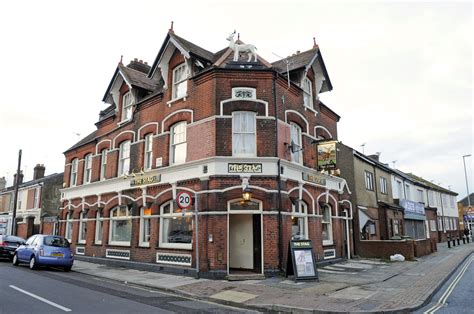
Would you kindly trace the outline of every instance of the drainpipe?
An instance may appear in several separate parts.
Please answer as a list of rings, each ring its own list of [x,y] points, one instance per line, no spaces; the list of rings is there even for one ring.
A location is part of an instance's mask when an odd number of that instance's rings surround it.
[[[345,216],[346,228],[346,234],[347,252],[347,258],[348,260],[351,259],[350,247],[350,243],[349,226],[349,217],[348,213],[349,211],[350,210],[346,209],[344,211]]]

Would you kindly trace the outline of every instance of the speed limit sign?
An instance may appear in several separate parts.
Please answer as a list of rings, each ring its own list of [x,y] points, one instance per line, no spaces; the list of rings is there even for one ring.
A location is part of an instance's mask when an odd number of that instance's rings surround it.
[[[192,197],[190,193],[186,191],[182,191],[177,194],[177,198],[176,202],[178,207],[181,209],[185,209],[189,208],[192,204]]]

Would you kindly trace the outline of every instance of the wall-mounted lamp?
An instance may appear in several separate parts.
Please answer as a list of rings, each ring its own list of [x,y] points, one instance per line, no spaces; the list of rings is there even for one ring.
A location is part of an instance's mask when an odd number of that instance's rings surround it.
[[[242,197],[244,201],[250,201],[252,197],[251,189],[247,186],[243,189]]]

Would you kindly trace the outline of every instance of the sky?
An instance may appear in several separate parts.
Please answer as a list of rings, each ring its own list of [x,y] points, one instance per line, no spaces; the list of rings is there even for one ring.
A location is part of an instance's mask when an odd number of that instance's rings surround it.
[[[0,92],[0,132],[2,140],[0,159],[0,177],[5,176],[10,186],[17,168],[18,150],[22,149],[22,168],[26,180],[32,179],[34,165],[45,164],[47,174],[64,171],[64,151],[94,130],[99,112],[107,106],[101,101],[122,54],[126,64],[135,57],[152,64],[173,20],[176,34],[214,53],[227,46],[226,38],[235,28],[244,42],[256,45],[260,56],[271,62],[296,52],[311,49],[314,36],[320,48],[334,89],[321,95],[322,101],[342,117],[338,125],[339,141],[367,154],[380,153],[380,160],[405,172],[411,172],[460,194],[458,199],[467,195],[462,156],[473,153],[473,2],[447,1],[298,1],[291,0],[187,1],[52,1],[18,0],[0,2]],[[474,192],[473,171],[473,156],[465,158],[470,192]]]

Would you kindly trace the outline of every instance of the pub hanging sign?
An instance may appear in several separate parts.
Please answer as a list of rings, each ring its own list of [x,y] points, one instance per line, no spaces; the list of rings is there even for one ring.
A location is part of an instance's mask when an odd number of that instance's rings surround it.
[[[337,141],[333,141],[329,142],[325,142],[317,144],[317,167],[319,171],[324,170],[331,170],[337,168],[336,164],[337,154],[336,145]]]

